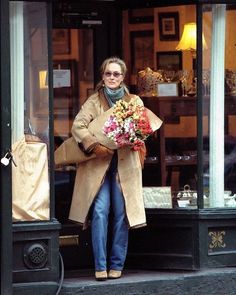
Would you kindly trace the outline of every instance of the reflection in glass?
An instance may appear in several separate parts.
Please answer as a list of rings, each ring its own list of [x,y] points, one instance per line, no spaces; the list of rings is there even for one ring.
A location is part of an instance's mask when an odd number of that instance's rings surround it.
[[[68,29],[63,28],[59,29],[53,29],[53,41],[52,39],[53,53],[54,83],[53,95],[54,101],[54,107],[53,111],[54,115],[54,146],[55,150],[65,140],[71,136],[71,129],[73,121],[81,106],[89,96],[93,94],[94,90],[94,46],[93,42],[94,38],[94,31],[92,28],[76,29]],[[64,223],[68,222],[68,218],[73,190],[73,186],[76,172],[76,165],[69,165],[64,167],[56,167],[54,172],[55,180],[55,204],[56,202],[55,213],[56,217],[60,222]],[[67,84],[62,84],[61,77],[60,73],[68,73],[70,77]]]
[[[210,70],[206,69],[203,69],[202,75],[203,91],[203,95],[206,96],[210,94]]]
[[[48,153],[49,143],[49,96],[47,83],[42,86],[42,77],[41,73],[44,73],[45,82],[47,82],[48,64],[47,31],[47,12],[45,3],[29,2],[16,2],[12,1],[10,4],[11,70],[12,116],[12,153],[17,166],[12,165],[12,176],[13,216],[13,221],[49,220],[49,200],[50,196],[49,187]]]
[[[226,69],[225,76],[227,89],[226,87],[226,93],[230,95],[236,95],[236,69],[232,70],[230,70]]]
[[[235,110],[236,102],[234,98],[235,84],[235,76],[236,62],[232,54],[232,49],[234,46],[235,27],[231,26],[236,16],[236,9],[227,9],[226,5],[222,4],[220,5],[208,5],[203,15],[203,29],[207,37],[207,43],[211,44],[211,48],[203,52],[203,70],[202,74],[203,94],[205,95],[203,108],[204,110],[204,119],[206,123],[203,130],[204,136],[203,140],[204,144],[204,159],[203,163],[204,169],[204,192],[207,198],[204,201],[204,206],[213,208],[218,207],[235,207],[236,188],[235,184],[236,168],[236,134],[235,130],[236,116]]]

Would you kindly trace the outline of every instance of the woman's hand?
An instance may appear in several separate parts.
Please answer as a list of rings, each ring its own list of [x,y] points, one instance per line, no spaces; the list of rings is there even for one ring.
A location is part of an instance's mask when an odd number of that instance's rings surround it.
[[[92,152],[97,156],[95,157],[105,157],[109,155],[113,155],[114,153],[114,151],[100,144],[99,144],[97,145],[96,145]]]

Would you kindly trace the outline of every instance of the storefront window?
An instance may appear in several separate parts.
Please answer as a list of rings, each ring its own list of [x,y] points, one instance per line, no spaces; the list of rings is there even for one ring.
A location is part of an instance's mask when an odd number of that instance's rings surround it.
[[[182,5],[169,7],[156,7],[147,11],[149,18],[139,17],[134,24],[133,12],[127,11],[123,12],[124,36],[124,56],[130,68],[128,80],[131,90],[141,97],[145,105],[163,120],[163,124],[159,130],[147,139],[147,155],[143,172],[144,199],[146,193],[152,192],[153,199],[157,199],[151,204],[147,204],[147,208],[184,208],[197,209],[197,101],[196,76],[196,5]]]
[[[235,181],[236,171],[236,132],[235,128],[236,102],[235,96],[236,90],[236,70],[235,49],[236,37],[235,27],[233,24],[236,17],[236,9],[222,3],[221,4],[207,5],[203,6],[203,30],[209,48],[203,51],[203,70],[202,74],[203,94],[204,118],[203,116],[204,150],[204,207],[235,207],[236,203],[235,199],[236,193]]]
[[[197,144],[199,139],[197,133],[197,102],[203,99],[203,115],[202,119],[203,131],[203,164],[203,199],[204,208],[235,207],[236,189],[235,185],[236,167],[235,163],[236,137],[235,123],[236,107],[235,95],[236,91],[236,67],[235,54],[236,34],[233,23],[236,17],[235,6],[221,4],[209,5],[203,5],[202,30],[202,52],[197,52],[197,38],[196,5],[190,5],[167,7],[158,7],[148,10],[149,18],[138,18],[134,23],[132,11],[125,11],[123,15],[124,31],[129,33],[124,34],[124,51],[124,56],[131,68],[129,77],[130,89],[143,98],[144,104],[163,119],[163,125],[147,142],[147,156],[145,165],[143,183],[144,187],[154,187],[158,191],[160,187],[168,187],[172,197],[172,208],[198,209],[197,192],[198,177],[197,172]],[[202,82],[201,89],[197,89],[197,67],[200,53],[202,57]],[[162,206],[156,202],[155,207]]]
[[[48,56],[46,3],[32,2],[20,2],[14,1],[10,3],[10,26],[11,82],[12,125],[12,152],[15,165],[12,165],[13,217],[13,221],[49,220],[49,199],[50,201],[49,176],[49,171],[48,167],[49,159],[49,99],[48,76]]]

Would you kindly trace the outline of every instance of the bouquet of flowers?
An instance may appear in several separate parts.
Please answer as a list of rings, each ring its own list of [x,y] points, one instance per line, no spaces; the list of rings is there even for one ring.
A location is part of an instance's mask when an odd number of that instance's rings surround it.
[[[150,124],[145,107],[138,104],[134,101],[127,102],[123,100],[120,100],[115,104],[113,112],[106,121],[103,127],[103,133],[111,140],[115,143],[117,147],[129,146],[135,150],[139,150],[144,144],[144,142],[150,134],[154,132]]]

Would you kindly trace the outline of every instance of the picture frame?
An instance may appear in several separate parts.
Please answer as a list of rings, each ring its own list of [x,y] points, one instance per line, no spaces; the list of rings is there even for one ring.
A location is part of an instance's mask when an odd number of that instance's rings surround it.
[[[148,67],[153,68],[154,66],[153,52],[154,50],[154,31],[152,30],[149,30],[145,31],[134,31],[130,33],[130,47],[131,53],[130,51],[131,61],[131,72],[136,75],[139,71],[144,69]]]
[[[53,29],[52,32],[52,50],[53,54],[57,55],[70,54],[70,49],[71,51],[70,44],[70,29]]]
[[[177,96],[179,95],[178,90],[178,83],[176,82],[171,82],[167,83],[163,82],[165,83],[157,83],[157,96],[162,96],[160,97],[168,96],[166,97],[173,96]]]
[[[158,12],[158,17],[159,31],[160,41],[178,41],[179,39],[179,13],[177,12],[160,12],[159,14]]]
[[[162,51],[160,52],[156,52],[156,68],[159,70],[176,70],[174,71],[182,70],[182,62],[183,64],[182,57],[182,51]]]
[[[129,9],[128,12],[128,19],[130,24],[145,23],[153,23],[154,19],[154,8],[150,7],[146,8],[138,9]]]

